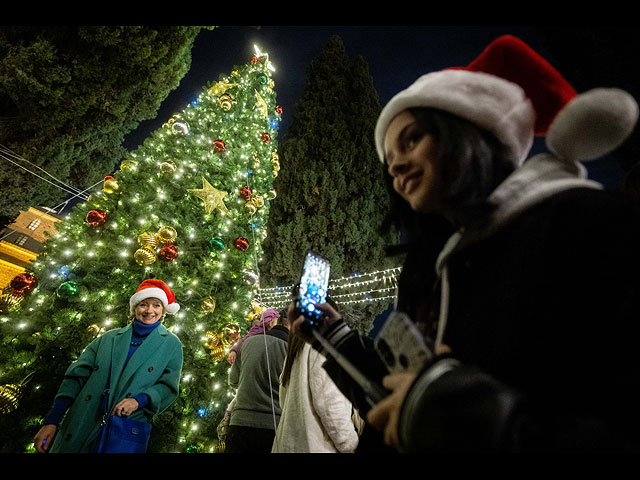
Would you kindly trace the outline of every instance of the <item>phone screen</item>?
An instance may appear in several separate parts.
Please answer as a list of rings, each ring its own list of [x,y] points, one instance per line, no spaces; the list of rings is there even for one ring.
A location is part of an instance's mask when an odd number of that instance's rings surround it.
[[[326,303],[327,292],[329,280],[330,266],[329,262],[316,254],[309,252],[305,259],[302,277],[300,283],[299,298],[301,313],[312,321],[321,317],[322,313],[314,305]]]

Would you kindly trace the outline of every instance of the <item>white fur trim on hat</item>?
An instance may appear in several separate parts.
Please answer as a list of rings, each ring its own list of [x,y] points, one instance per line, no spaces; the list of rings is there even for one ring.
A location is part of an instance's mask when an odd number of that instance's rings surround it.
[[[149,287],[138,291],[130,297],[130,308],[132,312],[137,304],[146,299],[151,298],[158,298],[162,303],[167,313],[172,314],[179,312],[180,306],[176,302],[170,303],[164,290],[156,287]]]
[[[569,102],[558,114],[550,126],[546,139],[546,145],[556,156],[567,161],[588,161],[604,156],[622,144],[627,137],[632,133],[638,119],[639,111],[638,104],[630,94],[622,90],[614,88],[595,88],[579,95]]]
[[[388,126],[395,116],[408,108],[419,107],[429,107],[446,111],[469,121],[491,133],[512,152],[513,163],[517,166],[524,161],[533,143],[534,132],[533,127],[536,117],[533,106],[519,85],[488,73],[453,69],[434,72],[422,76],[408,88],[395,95],[383,109],[378,119],[375,131],[376,148],[380,159],[384,163],[384,139]]]

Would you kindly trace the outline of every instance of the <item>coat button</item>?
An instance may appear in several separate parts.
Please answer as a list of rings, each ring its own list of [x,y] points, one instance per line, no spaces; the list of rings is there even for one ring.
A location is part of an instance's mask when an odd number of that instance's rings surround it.
[[[148,369],[148,372],[152,372],[154,369],[153,365],[152,367],[151,365]]]
[[[70,440],[72,438],[72,434],[70,433],[69,433],[65,435],[64,439],[66,440]]]
[[[99,369],[99,365],[94,365],[93,370],[96,371]]]
[[[91,400],[92,396],[90,395],[91,394],[87,395],[85,400],[87,401]]]
[[[131,393],[129,392],[125,395],[127,398],[131,397]]]

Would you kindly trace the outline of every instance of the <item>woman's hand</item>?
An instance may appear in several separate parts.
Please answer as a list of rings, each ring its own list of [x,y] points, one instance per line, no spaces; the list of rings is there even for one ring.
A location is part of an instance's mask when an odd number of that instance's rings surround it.
[[[232,350],[229,354],[227,358],[228,363],[232,365],[235,361],[236,357],[236,352]]]
[[[300,328],[301,325],[304,321],[304,315],[295,316],[295,305],[291,303],[288,310],[288,318],[292,332],[302,338],[308,343],[312,343],[316,340],[313,335],[304,333]],[[330,325],[341,318],[340,314],[328,303],[315,305],[317,309],[323,312],[324,316],[324,320],[321,326],[318,327],[318,332],[322,334]]]
[[[57,429],[56,425],[49,424],[43,426],[38,432],[33,439],[36,452],[41,453],[46,453],[49,449]]]
[[[138,409],[139,405],[135,399],[131,398],[126,398],[118,403],[114,408],[112,414],[119,416],[128,416]]]
[[[398,435],[398,427],[400,412],[408,391],[416,377],[416,373],[400,373],[398,374],[388,375],[383,378],[383,386],[392,392],[389,396],[384,399],[374,406],[367,414],[367,421],[374,427],[384,433],[385,443],[399,451],[400,445]],[[451,349],[446,345],[442,344],[436,348],[436,355],[450,353]]]
[[[399,451],[400,448],[398,434],[398,426],[400,411],[406,395],[416,376],[414,373],[400,373],[383,377],[383,386],[392,392],[389,396],[384,399],[374,406],[367,414],[367,421],[375,428],[383,432],[385,443]]]

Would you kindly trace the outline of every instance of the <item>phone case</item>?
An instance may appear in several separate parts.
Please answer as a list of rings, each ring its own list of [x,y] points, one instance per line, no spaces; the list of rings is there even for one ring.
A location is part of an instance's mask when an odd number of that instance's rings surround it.
[[[433,355],[416,326],[404,312],[394,311],[389,316],[375,340],[374,344],[379,354],[391,373],[415,372],[421,369]]]

